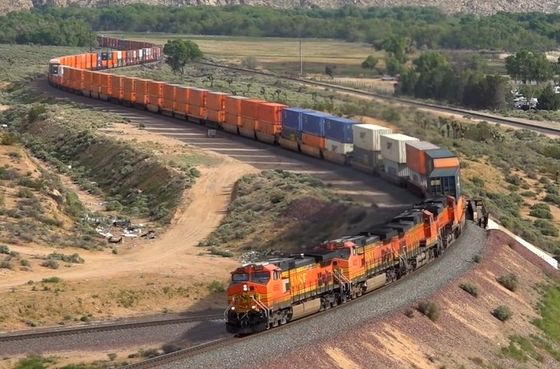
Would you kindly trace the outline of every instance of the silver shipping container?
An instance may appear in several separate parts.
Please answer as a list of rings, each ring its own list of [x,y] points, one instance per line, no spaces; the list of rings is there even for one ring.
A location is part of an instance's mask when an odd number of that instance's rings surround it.
[[[406,142],[415,141],[419,141],[418,139],[413,137],[402,134],[383,134],[380,139],[381,147],[381,152],[384,159],[387,159],[400,164],[406,164]]]
[[[393,131],[389,128],[376,125],[368,124],[356,124],[352,126],[353,134],[353,142],[355,147],[371,151],[381,151],[380,139],[381,134],[389,134]]]
[[[353,144],[349,143],[343,143],[333,140],[329,139],[325,139],[325,150],[333,152],[340,154],[345,155],[353,150]]]
[[[384,169],[385,172],[394,176],[408,178],[410,174],[410,170],[407,166],[406,163],[399,163],[388,159],[384,157],[383,161]]]

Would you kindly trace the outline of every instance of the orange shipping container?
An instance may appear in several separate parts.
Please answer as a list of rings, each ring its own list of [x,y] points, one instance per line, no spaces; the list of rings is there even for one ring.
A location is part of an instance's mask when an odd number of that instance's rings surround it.
[[[111,79],[111,97],[120,101],[121,100],[123,99],[124,93],[123,81],[123,77],[115,75],[113,75]]]
[[[281,121],[282,111],[286,106],[286,105],[275,103],[263,103],[258,106],[258,117],[259,123],[265,122],[274,124],[275,125],[281,125]]]
[[[207,105],[208,110],[212,110],[217,112],[224,111],[225,111],[225,99],[228,95],[224,93],[218,92],[213,92],[209,91],[207,95],[207,102],[206,107]]]
[[[258,119],[258,115],[259,107],[261,104],[266,103],[265,101],[256,99],[242,99],[241,102],[240,106],[241,110],[240,111],[240,115],[243,117],[251,118],[255,120]]]
[[[226,115],[235,116],[240,116],[241,114],[241,102],[242,100],[246,100],[248,98],[237,96],[226,96],[225,99],[225,103]],[[234,123],[228,123],[231,124],[236,124]]]
[[[189,102],[188,100],[189,105],[192,105],[204,108],[206,107],[207,103],[208,90],[195,88],[190,88],[189,95]]]
[[[259,120],[258,124],[256,131],[271,136],[278,135],[282,132],[282,129],[281,125],[277,124],[270,124],[266,122],[260,121]]]
[[[136,92],[135,85],[137,80],[136,78],[126,77],[122,77],[123,79],[123,100],[133,104],[136,102],[136,95],[135,90]]]
[[[112,86],[111,81],[112,75],[110,74],[105,73],[101,73],[100,78],[100,93],[103,95],[108,96],[106,97],[111,96],[111,90]]]
[[[325,149],[325,139],[326,138],[317,136],[306,134],[307,133],[302,133],[302,142],[306,145],[321,149]]]
[[[92,72],[92,79],[91,83],[90,90],[92,93],[99,93],[101,86],[101,73],[97,72]]]
[[[153,81],[149,81],[148,84],[148,104],[160,106],[159,107],[163,106],[162,105],[163,93],[163,86],[166,84],[162,82]]]
[[[162,108],[165,110],[172,112],[175,110],[176,94],[176,86],[174,85],[168,84],[164,84],[163,87],[163,95]]]
[[[426,175],[427,171],[427,161],[425,153],[426,150],[437,149],[439,147],[429,142],[421,141],[411,141],[405,143],[406,149],[406,159],[407,167],[413,171],[421,175]]]
[[[226,111],[225,118],[225,123],[229,125],[238,126],[242,125],[241,124],[241,116],[236,114],[231,114],[227,112]]]
[[[459,161],[457,157],[453,157],[449,158],[433,159],[433,168],[435,169],[450,168],[456,168],[460,166]]]
[[[93,75],[93,72],[84,70],[83,75],[83,84],[82,91],[89,91],[91,88],[92,79]]]
[[[178,114],[186,115],[188,110],[190,88],[183,86],[176,86],[175,91],[175,103],[174,112]]]
[[[134,86],[135,90],[135,96],[136,98],[135,103],[138,104],[147,105],[148,101],[148,84],[149,80],[143,79],[136,79],[135,82]]]
[[[199,119],[207,119],[207,108],[189,104],[187,107],[188,115],[190,117],[196,118]]]
[[[208,109],[207,112],[207,118],[209,121],[221,124],[225,122],[226,115],[224,110],[217,111],[215,110]]]

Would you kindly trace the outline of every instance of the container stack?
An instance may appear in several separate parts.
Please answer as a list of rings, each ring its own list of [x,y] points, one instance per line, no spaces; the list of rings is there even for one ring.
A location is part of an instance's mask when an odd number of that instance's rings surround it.
[[[247,99],[246,97],[236,96],[226,96],[225,100],[226,108],[225,122],[222,126],[225,131],[232,133],[239,134],[239,128],[241,125],[241,101]]]
[[[107,101],[111,95],[112,83],[111,84],[112,75],[107,73],[101,73],[100,76],[100,80],[99,78],[100,83],[99,98],[102,100]]]
[[[187,116],[189,101],[189,97],[190,89],[184,86],[176,85],[175,88],[175,101],[174,116],[182,118],[186,118]]]
[[[135,84],[136,80],[135,78],[127,77],[123,77],[123,100],[128,103],[133,104],[134,104],[136,100],[135,89]]]
[[[119,102],[123,100],[124,95],[123,76],[113,75],[111,79],[111,99],[115,101]]]
[[[148,81],[148,99],[147,110],[154,112],[158,112],[163,105],[163,86],[166,85],[162,82],[152,81]]]
[[[393,177],[408,178],[409,174],[409,170],[406,163],[406,143],[413,141],[420,141],[416,138],[401,134],[383,134],[380,139],[381,147],[381,153],[383,158],[384,172]]]
[[[258,124],[258,111],[259,105],[266,101],[255,99],[243,99],[240,104],[241,110],[241,123],[239,129],[239,134],[243,136],[251,138],[255,138],[255,132],[257,128]]]
[[[258,123],[256,129],[256,138],[260,141],[272,144],[277,142],[282,129],[282,112],[286,105],[275,103],[263,103],[258,105]]]
[[[207,124],[211,122],[216,126],[221,125],[225,122],[225,101],[227,94],[219,92],[213,92],[209,91],[207,98]]]
[[[147,87],[149,81],[145,79],[136,79],[134,86],[135,88],[135,93],[136,97],[135,104],[144,107],[147,105],[148,101],[148,91]]]
[[[302,152],[308,155],[321,158],[322,152],[325,148],[325,119],[333,116],[321,112],[313,111],[302,112],[302,133],[300,147]]]
[[[282,111],[282,127],[281,136],[279,139],[279,144],[283,147],[295,151],[299,151],[299,146],[301,142],[303,119],[303,112],[310,112],[310,109],[296,108],[284,108]]]
[[[209,91],[205,89],[193,88],[189,88],[189,102],[187,108],[187,112],[188,118],[198,122],[199,123],[203,120],[207,119],[207,97]]]
[[[352,127],[357,123],[349,119],[332,116],[325,119],[325,147],[323,151],[323,156],[326,160],[343,165],[346,163],[347,154],[353,151],[353,132]]]
[[[406,160],[409,171],[409,179],[412,184],[420,189],[423,194],[427,189],[427,175],[428,171],[427,166],[426,151],[430,150],[439,149],[439,147],[431,143],[423,141],[406,142]]]
[[[383,162],[381,152],[381,144],[380,139],[381,135],[392,134],[392,129],[372,124],[356,124],[352,126],[353,142],[353,148],[351,165],[356,169],[364,172],[370,174],[378,172],[381,167]]]
[[[427,191],[433,196],[444,196],[449,195],[458,198],[461,196],[460,176],[460,166],[458,158],[448,150],[444,149],[434,149],[425,151],[428,182]]]
[[[162,112],[163,114],[172,116],[175,109],[176,93],[176,86],[171,84],[164,84],[163,89],[163,93]]]

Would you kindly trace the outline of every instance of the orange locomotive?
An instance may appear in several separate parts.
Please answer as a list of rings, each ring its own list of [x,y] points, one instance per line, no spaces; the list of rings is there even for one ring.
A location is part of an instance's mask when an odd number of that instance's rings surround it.
[[[435,199],[427,200],[404,212],[382,226],[365,233],[326,242],[309,252],[290,257],[270,259],[264,262],[249,264],[236,269],[232,274],[231,283],[227,291],[229,304],[225,312],[227,332],[238,334],[248,334],[268,329],[315,313],[353,299],[393,281],[420,267],[441,254],[462,231],[465,224],[465,209],[462,196],[457,201],[452,195]]]

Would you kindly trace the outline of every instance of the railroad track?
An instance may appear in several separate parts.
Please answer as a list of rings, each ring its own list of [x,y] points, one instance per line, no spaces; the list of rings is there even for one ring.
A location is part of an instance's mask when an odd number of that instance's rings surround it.
[[[63,336],[82,335],[101,332],[105,332],[123,330],[128,330],[147,327],[170,325],[193,322],[200,322],[216,320],[223,320],[223,314],[207,314],[205,315],[197,315],[167,319],[155,319],[143,321],[110,323],[103,323],[95,325],[65,328],[46,329],[42,331],[30,331],[20,332],[13,334],[6,334],[0,335],[0,342],[20,341],[34,339],[42,339]]]
[[[545,126],[541,124],[524,122],[513,118],[501,117],[496,115],[448,106],[440,105],[419,101],[386,95],[369,91],[322,82],[309,80],[302,78],[283,75],[279,75],[274,73],[254,70],[210,62],[197,62],[199,64],[233,70],[241,72],[260,75],[302,83],[308,85],[327,88],[343,92],[351,93],[374,98],[416,107],[424,108],[466,116],[477,119],[485,120],[492,123],[497,123],[519,128],[524,128],[534,130],[542,133],[560,136],[560,125],[556,127]]]

